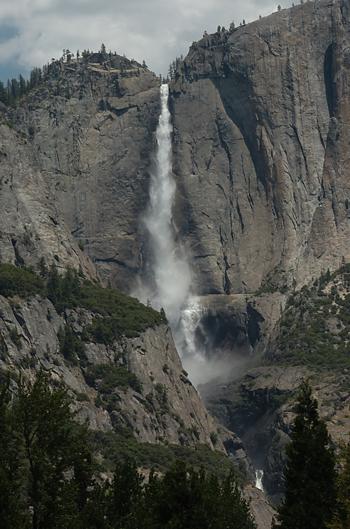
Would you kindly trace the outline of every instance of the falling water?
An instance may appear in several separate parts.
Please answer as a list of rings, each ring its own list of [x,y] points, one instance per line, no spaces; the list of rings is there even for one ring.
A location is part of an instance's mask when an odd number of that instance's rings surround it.
[[[196,348],[195,333],[204,312],[198,298],[194,294],[191,288],[193,283],[191,271],[189,254],[176,236],[176,228],[173,221],[173,208],[176,191],[176,186],[172,171],[172,128],[171,117],[168,106],[169,89],[167,84],[163,84],[160,89],[161,103],[161,112],[156,134],[157,144],[156,157],[154,170],[151,175],[149,206],[144,219],[144,224],[148,232],[152,257],[150,276],[139,285],[134,293],[143,303],[149,303],[156,309],[164,309],[173,333],[174,339],[185,368],[189,373],[192,381],[195,385],[205,382],[227,371],[226,366],[216,361],[206,359],[205,355]]]
[[[171,117],[168,106],[169,88],[167,84],[163,84],[160,89],[161,103],[161,112],[156,134],[157,144],[155,166],[151,176],[149,196],[149,206],[143,220],[149,236],[152,260],[149,264],[151,270],[146,281],[140,283],[134,293],[143,303],[149,303],[156,309],[164,309],[173,333],[174,339],[185,369],[189,372],[192,382],[196,385],[200,384],[227,372],[227,363],[213,360],[208,360],[203,352],[196,347],[195,333],[203,314],[203,308],[191,288],[193,284],[190,263],[189,253],[177,238],[176,229],[173,220],[173,208],[176,191],[176,186],[172,171],[172,128]]]
[[[263,483],[264,471],[259,469],[258,468],[255,472],[255,487],[260,490],[263,491],[264,491]]]
[[[176,185],[172,173],[172,130],[171,117],[168,106],[169,89],[167,84],[163,84],[160,89],[161,101],[161,112],[156,134],[157,146],[155,169],[151,175],[150,196],[149,208],[144,221],[149,234],[153,259],[152,268],[154,284],[152,286],[143,284],[137,293],[142,300],[146,298],[155,308],[164,309],[175,336],[179,334],[181,315],[189,300],[191,283],[191,270],[183,247],[176,242],[176,234],[173,222],[172,213],[176,189]],[[179,343],[182,337],[178,336]]]

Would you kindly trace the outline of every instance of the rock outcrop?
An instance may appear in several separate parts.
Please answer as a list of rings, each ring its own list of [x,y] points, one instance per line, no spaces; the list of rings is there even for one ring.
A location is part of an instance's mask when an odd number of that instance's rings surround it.
[[[46,68],[43,82],[33,89],[13,108],[0,108],[0,206],[3,214],[0,232],[0,263],[10,263],[40,271],[53,265],[61,272],[69,268],[77,270],[82,276],[129,291],[141,267],[144,241],[140,219],[147,205],[149,172],[154,148],[154,134],[159,115],[159,79],[144,66],[117,55],[90,54],[79,60],[57,61]],[[46,297],[26,299],[0,297],[0,370],[22,370],[31,378],[40,368],[50,372],[53,382],[63,382],[75,400],[79,417],[87,419],[92,430],[129,432],[140,442],[177,444],[192,447],[200,444],[236,455],[240,461],[244,455],[241,442],[211,418],[183,369],[168,326],[150,328],[136,338],[118,338],[111,346],[89,341],[84,345],[84,358],[76,363],[63,357],[60,342],[60,330],[68,325],[79,340],[83,331],[93,320],[94,314],[84,309],[67,310],[60,315]],[[101,366],[113,368],[125,367],[140,384],[135,387],[115,384],[106,397],[100,387],[104,372]]]
[[[63,383],[72,396],[81,420],[87,419],[91,429],[121,433],[128,430],[138,441],[154,443],[164,442],[186,446],[202,444],[224,451],[223,440],[232,441],[233,437],[217,425],[206,411],[200,398],[183,369],[169,329],[166,325],[148,329],[138,337],[118,339],[111,346],[89,340],[85,343],[83,354],[77,359],[65,358],[60,341],[60,333],[68,324],[78,338],[92,321],[94,314],[84,309],[67,309],[60,315],[49,300],[36,297],[26,300],[16,297],[8,298],[0,297],[0,371],[21,372],[30,378],[42,368],[49,373],[53,383]],[[118,380],[107,382],[104,378],[118,366],[132,374],[137,382],[119,385]],[[236,443],[236,449],[242,448]]]
[[[284,490],[282,475],[285,461],[285,448],[290,439],[291,427],[294,417],[293,409],[299,386],[303,380],[309,380],[319,403],[321,416],[325,419],[329,431],[336,446],[349,442],[350,422],[350,356],[349,352],[350,332],[348,311],[350,301],[349,264],[332,274],[327,273],[310,287],[295,293],[289,300],[283,316],[274,330],[263,357],[254,361],[260,367],[250,368],[247,364],[235,373],[235,380],[224,383],[213,383],[200,389],[210,412],[226,427],[233,430],[242,438],[255,467],[264,470],[264,486],[275,502],[279,500]]]
[[[202,344],[212,340],[216,354],[233,359],[234,371],[225,383],[214,382],[200,389],[210,410],[221,422],[241,435],[255,464],[265,470],[265,486],[276,501],[284,490],[281,475],[284,449],[289,437],[295,393],[302,379],[311,377],[323,414],[336,442],[345,438],[349,430],[348,371],[327,354],[328,337],[321,352],[325,359],[320,370],[308,346],[308,339],[318,341],[316,335],[300,337],[297,343],[304,356],[288,362],[286,352],[278,347],[285,337],[276,326],[285,310],[287,301],[291,293],[310,283],[328,270],[335,270],[350,259],[348,240],[350,235],[349,196],[349,113],[350,105],[349,80],[350,12],[348,2],[341,0],[319,0],[280,11],[253,23],[207,35],[192,45],[188,55],[178,66],[171,88],[171,103],[174,126],[174,171],[179,191],[175,210],[177,225],[192,254],[196,290],[207,310],[200,326],[205,335]],[[338,344],[345,339],[346,326],[341,323],[342,337],[336,336],[329,347],[341,355],[347,355]],[[211,340],[216,321],[220,321],[220,333]],[[320,306],[315,302],[314,313],[318,314]],[[331,315],[322,314],[326,323]]]
[[[50,66],[44,82],[22,99],[20,104],[6,116],[13,130],[11,134],[5,124],[2,130],[1,143],[1,158],[9,163],[9,170],[2,164],[1,169],[22,185],[19,189],[20,197],[16,196],[16,183],[12,185],[12,200],[22,202],[29,221],[20,210],[20,222],[37,226],[42,208],[50,210],[44,222],[51,224],[44,231],[52,230],[44,236],[51,241],[53,257],[58,255],[57,265],[75,264],[73,258],[65,259],[64,248],[56,250],[62,246],[59,233],[65,230],[62,240],[69,238],[74,248],[81,247],[97,267],[101,278],[129,292],[142,263],[143,234],[140,219],[147,207],[149,174],[154,148],[154,135],[159,115],[159,79],[145,67],[117,55],[103,57],[99,54],[91,54],[83,59],[68,62],[58,61]],[[20,242],[15,220],[4,235]],[[36,214],[34,200],[40,203],[41,208]],[[28,195],[34,192],[34,199]]]
[[[227,384],[220,384],[201,390],[209,411],[226,427],[235,431],[242,438],[245,447],[255,467],[264,469],[264,488],[276,505],[284,494],[284,484],[282,474],[285,462],[285,449],[290,440],[291,427],[295,415],[293,410],[299,386],[303,380],[309,380],[314,390],[314,394],[320,405],[320,414],[326,421],[329,432],[337,445],[348,442],[349,438],[350,422],[349,371],[333,373],[329,370],[322,371],[304,366],[265,366],[249,370],[242,376],[236,380]]]
[[[180,192],[177,205],[177,222],[192,251],[198,293],[251,293],[266,285],[275,290],[301,286],[328,268],[335,269],[350,256],[347,242],[350,233],[349,208],[349,171],[347,161],[349,142],[348,116],[349,110],[349,40],[350,22],[348,4],[344,0],[321,1],[296,6],[236,29],[205,36],[192,46],[188,55],[180,66],[172,86],[172,110],[174,122],[174,169]]]

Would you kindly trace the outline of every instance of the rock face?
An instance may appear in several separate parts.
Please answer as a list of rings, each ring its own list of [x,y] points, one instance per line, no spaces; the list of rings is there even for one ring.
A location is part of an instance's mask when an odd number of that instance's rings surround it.
[[[38,170],[33,163],[33,154],[31,146],[27,139],[4,124],[0,124],[0,206],[1,210],[0,243],[0,261],[20,265],[24,264],[38,268],[40,260],[44,256],[47,263],[55,263],[59,267],[65,268],[70,267],[78,269],[80,265],[88,277],[96,277],[96,273],[89,259],[84,255],[65,224],[48,181],[43,173]]]
[[[106,57],[94,53],[84,60],[67,62],[59,61],[50,66],[46,81],[27,96],[9,117],[12,126],[17,132],[17,138],[8,139],[7,129],[3,129],[3,156],[9,158],[12,172],[23,183],[36,177],[40,196],[35,196],[46,207],[55,210],[51,215],[52,231],[66,230],[66,236],[75,240],[95,264],[102,278],[125,290],[129,291],[141,264],[142,234],[140,219],[147,205],[148,193],[148,173],[154,148],[153,137],[159,114],[159,79],[151,72],[137,63],[118,56]],[[17,142],[25,156],[18,157]],[[26,192],[21,190],[21,196],[27,205]],[[64,256],[60,255],[61,265],[65,266]],[[31,218],[31,225],[37,219]]]
[[[62,271],[71,267],[90,279],[112,284],[129,292],[142,264],[143,235],[140,219],[147,205],[149,172],[154,148],[153,134],[159,117],[159,79],[144,66],[117,55],[91,54],[78,61],[56,61],[46,69],[44,82],[34,89],[13,109],[0,108],[0,204],[2,215],[0,230],[0,262],[33,267],[37,271],[52,264]],[[23,369],[30,377],[40,368],[50,371],[53,381],[63,381],[75,400],[81,419],[87,419],[92,429],[107,431],[111,430],[132,432],[138,441],[155,443],[162,442],[192,446],[202,444],[223,451],[237,452],[240,460],[243,454],[241,442],[214,421],[208,414],[199,396],[183,369],[168,326],[151,328],[137,338],[117,340],[111,347],[92,342],[86,344],[83,363],[73,364],[62,356],[59,340],[60,329],[69,324],[79,339],[84,329],[93,320],[93,314],[83,309],[67,310],[60,316],[48,299],[8,299],[0,297],[0,369]],[[101,394],[99,376],[89,377],[89,373],[99,366],[126,367],[140,383],[140,388],[131,387],[113,388],[111,398]]]
[[[264,487],[275,501],[279,500],[284,490],[282,475],[285,462],[285,448],[290,439],[291,427],[294,417],[294,406],[299,386],[303,380],[309,380],[319,403],[321,415],[325,420],[335,445],[348,442],[350,427],[350,357],[349,350],[350,336],[349,315],[350,293],[350,265],[345,265],[333,274],[327,273],[309,287],[295,293],[289,299],[282,317],[273,331],[263,357],[255,360],[256,368],[252,368],[246,363],[235,371],[235,380],[208,385],[201,388],[201,392],[211,413],[224,425],[238,433],[242,439],[255,467],[264,470]]]
[[[87,419],[91,429],[106,431],[114,430],[118,433],[128,429],[139,441],[152,443],[165,442],[190,446],[200,443],[223,450],[222,440],[233,440],[232,436],[219,427],[207,413],[199,396],[183,370],[169,328],[165,325],[149,329],[136,338],[118,340],[109,346],[92,342],[86,343],[83,357],[77,362],[65,359],[61,350],[59,336],[60,330],[68,323],[79,338],[84,328],[91,322],[93,315],[84,309],[67,310],[60,316],[50,301],[34,297],[26,301],[19,298],[8,299],[0,296],[0,370],[20,370],[30,377],[41,368],[49,372],[53,382],[62,382],[69,390],[76,403],[78,414],[82,420]],[[98,382],[103,375],[92,376],[94,368],[104,366],[111,370],[117,367],[124,367],[137,377],[138,384],[119,387],[117,382],[114,387],[104,389]]]
[[[263,285],[276,289],[302,285],[328,268],[336,269],[343,259],[349,260],[349,172],[347,161],[349,142],[348,116],[349,110],[349,39],[350,23],[348,3],[342,0],[328,1],[321,0],[293,7],[234,30],[208,35],[192,46],[172,85],[172,110],[175,130],[174,137],[175,173],[180,191],[177,207],[177,222],[192,251],[198,293],[253,293]]]
[[[271,529],[271,525],[276,513],[269,503],[266,500],[264,493],[252,486],[248,486],[245,490],[245,496],[249,503],[251,512],[255,519],[257,527],[257,529]]]
[[[249,370],[243,376],[232,382],[202,389],[202,394],[210,411],[226,427],[233,430],[242,438],[244,445],[256,468],[264,468],[264,487],[274,503],[278,504],[284,492],[284,485],[282,474],[285,462],[285,449],[290,440],[291,426],[294,419],[293,409],[300,384],[305,379],[309,379],[320,406],[320,414],[326,421],[329,432],[336,444],[348,442],[350,423],[349,371],[339,372],[323,371],[305,366],[283,366],[264,366]]]
[[[205,340],[212,337],[215,321],[221,321],[220,334],[215,332],[214,353],[233,357],[234,372],[229,380],[221,384],[216,381],[200,389],[210,411],[226,426],[241,435],[255,466],[265,469],[265,485],[272,498],[278,501],[283,491],[282,473],[284,448],[289,438],[295,392],[303,377],[311,377],[324,416],[335,441],[342,440],[349,430],[348,372],[325,360],[321,370],[308,362],[307,341],[298,340],[298,346],[305,355],[286,367],[284,352],[276,354],[278,347],[272,336],[280,332],[274,328],[284,312],[289,293],[309,283],[327,269],[335,270],[350,259],[348,240],[350,233],[349,208],[349,132],[350,15],[349,4],[345,0],[321,1],[305,3],[238,28],[207,35],[193,45],[183,63],[179,64],[171,89],[171,103],[174,126],[174,169],[179,191],[176,206],[176,220],[182,236],[191,250],[197,291],[209,311],[201,323],[205,330]],[[265,353],[271,358],[267,367]],[[250,370],[251,363],[260,366]]]
[[[350,257],[347,242],[349,234],[349,183],[347,163],[348,139],[349,9],[345,0],[321,1],[296,6],[234,30],[208,35],[192,46],[171,87],[171,103],[174,126],[174,170],[178,185],[178,196],[175,210],[177,226],[191,251],[198,294],[253,294],[260,288],[275,290],[301,285],[328,268],[334,269]],[[9,118],[13,132],[4,127],[1,132],[3,182],[13,186],[13,201],[20,181],[18,201],[28,217],[38,197],[26,197],[35,178],[40,188],[40,209],[47,208],[53,220],[36,235],[47,238],[54,259],[58,246],[81,246],[96,265],[102,278],[124,289],[130,289],[137,275],[144,266],[145,242],[141,219],[146,207],[155,131],[159,114],[159,79],[141,65],[118,56],[104,57],[96,54],[79,61],[53,63],[45,82],[26,96]],[[22,225],[16,234],[16,220],[3,231],[4,252],[15,260],[12,238],[23,252],[34,253],[23,248],[23,238],[30,243]],[[62,264],[77,262],[75,256],[66,256],[62,247]],[[33,213],[29,223],[39,225]]]

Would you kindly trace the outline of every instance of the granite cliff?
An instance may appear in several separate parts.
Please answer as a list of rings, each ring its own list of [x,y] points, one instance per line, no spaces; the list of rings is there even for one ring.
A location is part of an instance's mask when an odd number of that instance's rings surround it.
[[[226,427],[240,432],[255,463],[264,467],[268,492],[276,498],[284,488],[279,482],[296,386],[303,377],[312,376],[325,415],[340,439],[347,430],[349,374],[346,365],[327,360],[321,366],[280,349],[284,317],[288,312],[287,302],[293,292],[312,285],[316,278],[349,262],[349,129],[350,9],[346,0],[319,0],[281,11],[255,22],[206,36],[193,44],[185,60],[179,62],[169,89],[173,125],[173,169],[178,188],[174,212],[178,236],[188,248],[194,273],[194,290],[205,310],[195,337],[198,346],[213,358],[224,358],[235,367],[228,380],[211,384],[201,390],[210,409]],[[160,110],[159,79],[144,66],[119,55],[87,54],[81,60],[55,61],[48,67],[43,81],[12,108],[0,107],[0,204],[3,212],[0,230],[0,261],[40,270],[41,265],[77,269],[84,276],[130,293],[139,274],[145,273],[149,248],[141,220],[147,206],[155,131]],[[126,365],[153,397],[152,403],[134,389],[117,392],[118,410],[95,406],[100,384],[98,377],[89,387],[84,376],[84,367],[68,366],[58,353],[58,329],[68,322],[78,336],[95,315],[78,307],[59,315],[46,298],[11,302],[1,297],[1,327],[7,356],[2,363],[19,364],[35,349],[38,355],[26,368],[31,374],[37,361],[64,379],[71,391],[89,398],[81,404],[81,413],[102,430],[113,428],[113,422],[131,426],[141,441],[213,445],[217,429],[183,371],[169,332],[165,325],[145,331],[138,338],[125,338],[109,347],[91,342],[86,345],[88,365]],[[245,459],[239,439],[230,437],[236,457]],[[170,408],[164,411],[163,385],[169,394]],[[335,322],[328,324],[336,346],[338,338]],[[306,312],[316,314],[319,309],[317,298]],[[300,348],[307,350],[302,333]],[[48,308],[54,317],[47,321]]]
[[[27,189],[20,192],[24,208],[30,213],[28,194],[33,187],[42,189],[40,204],[55,211],[47,216],[52,225],[46,228],[56,233],[65,230],[69,237],[93,260],[102,278],[127,290],[140,266],[140,249],[143,243],[139,231],[139,217],[147,202],[148,174],[153,147],[153,136],[159,113],[159,79],[146,68],[135,62],[116,55],[111,57],[95,53],[73,62],[56,61],[49,66],[45,81],[26,96],[7,118],[16,133],[16,138],[8,138],[7,129],[3,131],[4,142],[11,143],[14,156],[4,148],[3,157],[9,160],[10,170]],[[54,256],[60,254],[57,264],[64,267],[67,263],[74,264],[74,259],[67,259],[53,248],[54,242],[51,238],[46,244]],[[42,186],[29,182],[29,171],[44,181]],[[30,152],[29,157],[16,155],[17,142],[22,151]],[[17,246],[24,246],[21,240],[26,234],[16,233]],[[30,222],[35,225],[35,211]]]
[[[321,0],[296,6],[244,26],[210,35],[193,44],[183,63],[179,65],[172,87],[172,103],[175,131],[174,136],[175,170],[181,192],[178,202],[178,222],[193,251],[193,257],[200,293],[253,293],[263,286],[278,290],[301,286],[329,268],[334,269],[349,258],[347,243],[349,233],[347,153],[348,147],[348,91],[349,59],[348,54],[350,23],[348,4],[340,0],[330,2]]]
[[[154,148],[153,134],[159,116],[159,79],[144,66],[117,55],[90,54],[76,61],[55,61],[46,68],[42,82],[12,107],[0,106],[0,200],[2,215],[0,234],[0,300],[1,372],[23,371],[30,378],[40,369],[50,372],[53,384],[62,382],[74,398],[80,419],[87,420],[92,430],[134,437],[138,442],[177,445],[184,447],[204,446],[237,456],[237,460],[246,460],[241,442],[209,417],[199,396],[182,367],[170,330],[165,321],[147,325],[132,337],[123,332],[111,337],[104,326],[112,316],[108,307],[102,310],[78,304],[56,308],[45,290],[25,292],[7,289],[8,281],[22,281],[21,276],[13,275],[16,269],[45,278],[49,270],[56,270],[63,278],[66,270],[75,270],[81,281],[89,280],[91,285],[113,285],[129,292],[141,263],[142,234],[139,219],[147,203],[149,170]],[[97,299],[115,295],[110,288],[95,294]],[[99,338],[85,332],[97,323]],[[78,344],[77,353],[67,351]]]
[[[209,408],[221,422],[241,435],[256,466],[264,468],[266,489],[276,500],[283,491],[281,476],[284,449],[289,437],[295,392],[302,379],[311,377],[322,411],[336,442],[348,438],[349,386],[347,334],[349,325],[341,319],[342,310],[329,294],[347,290],[342,268],[336,275],[340,281],[327,278],[328,290],[311,286],[326,270],[335,271],[349,261],[349,170],[347,161],[349,145],[349,59],[350,15],[348,1],[320,1],[291,7],[247,25],[207,35],[193,45],[184,61],[178,63],[172,84],[172,108],[174,123],[175,174],[178,181],[177,222],[192,254],[197,290],[207,310],[196,335],[198,346],[205,347],[207,354],[232,359],[233,370],[224,383],[216,381],[200,388]],[[297,302],[289,296],[303,287],[308,288]],[[301,307],[290,316],[293,304]],[[286,332],[291,325],[294,333]]]

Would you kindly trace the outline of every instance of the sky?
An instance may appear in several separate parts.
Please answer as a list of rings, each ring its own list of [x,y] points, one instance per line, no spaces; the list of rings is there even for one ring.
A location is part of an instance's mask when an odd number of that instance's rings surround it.
[[[50,60],[61,56],[63,48],[67,48],[74,52],[78,49],[89,49],[98,50],[102,42],[106,45],[107,51],[111,50],[141,62],[145,60],[148,66],[157,73],[167,73],[169,63],[177,56],[185,55],[191,43],[201,38],[203,31],[214,32],[219,24],[228,27],[233,20],[238,24],[243,18],[248,22],[276,10],[277,2],[272,0],[196,0],[0,0],[0,79],[5,80],[20,73],[25,75],[35,66],[41,66]],[[289,0],[284,0],[283,7],[288,7]]]

